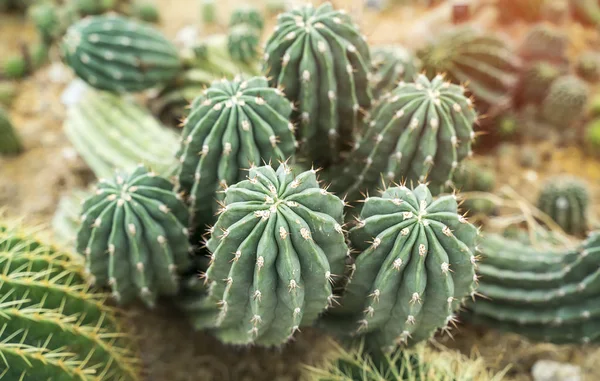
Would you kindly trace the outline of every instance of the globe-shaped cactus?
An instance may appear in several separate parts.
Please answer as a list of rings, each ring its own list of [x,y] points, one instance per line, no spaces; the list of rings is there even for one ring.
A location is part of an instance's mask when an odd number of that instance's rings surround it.
[[[254,165],[270,162],[274,165],[286,160],[294,153],[296,144],[293,132],[294,127],[288,119],[293,107],[278,89],[269,88],[266,77],[254,77],[246,80],[239,78],[229,81],[214,82],[205,92],[194,100],[184,128],[181,148],[178,154],[181,162],[178,178],[180,188],[188,194],[193,216],[193,226],[197,227],[213,222],[216,206],[217,191],[224,187],[233,184],[247,177],[247,169]]]
[[[234,10],[231,15],[230,18],[229,26],[232,27],[243,24],[245,24],[255,29],[260,33],[264,26],[264,19],[259,10],[253,7],[249,6],[244,6]]]
[[[260,38],[259,33],[256,29],[251,27],[246,24],[241,24],[233,27],[229,31],[227,44],[229,53],[234,60],[246,62],[250,62],[256,59],[259,54],[259,40]]]
[[[568,65],[567,48],[568,50],[569,40],[567,34],[557,27],[547,23],[542,23],[534,26],[528,31],[524,38],[519,51],[520,56],[528,62],[543,61],[550,62],[556,65]]]
[[[521,76],[519,87],[519,91],[516,97],[521,104],[533,103],[537,104],[541,103],[547,94],[554,81],[564,74],[562,70],[554,64],[544,61],[540,61],[534,63],[524,70]]]
[[[587,186],[580,179],[568,176],[556,176],[547,180],[543,187],[538,199],[538,205],[539,209],[548,215],[567,233],[578,235],[582,235],[586,233],[588,226],[588,218],[590,199],[589,192]]]
[[[352,137],[360,120],[360,110],[368,108],[371,102],[371,97],[367,79],[370,65],[369,49],[363,36],[345,13],[333,9],[331,5],[327,3],[315,8],[309,5],[279,15],[278,23],[265,48],[265,67],[271,86],[282,88],[288,98],[296,104],[296,110],[293,116],[299,127],[297,131],[298,138],[303,145],[303,152],[320,165],[324,165],[338,159],[342,148],[352,143]]]
[[[77,235],[77,251],[85,256],[88,270],[92,274],[94,283],[100,286],[110,286],[113,296],[119,303],[126,304],[138,297],[147,305],[152,307],[159,296],[176,294],[178,290],[178,271],[186,271],[190,263],[187,225],[189,216],[187,208],[178,195],[173,192],[173,185],[167,180],[140,166],[129,175],[117,174],[113,182],[102,180],[98,183],[96,194],[83,203],[81,218],[82,222]]]
[[[584,118],[585,110],[589,96],[589,89],[586,83],[582,80],[572,75],[566,75],[554,81],[543,101],[541,113],[544,121],[558,129],[563,130],[567,130],[575,124],[579,122]]]
[[[221,307],[217,321],[212,323],[216,334],[222,341],[236,344],[255,343],[261,345],[279,345],[288,340],[299,327],[311,324],[333,301],[332,280],[343,273],[348,250],[341,225],[343,221],[343,201],[319,187],[314,169],[294,176],[290,167],[283,163],[276,171],[270,165],[250,169],[248,178],[228,188],[221,213],[207,243],[213,261],[206,274],[210,287],[210,299]]]
[[[372,63],[373,69],[371,73],[371,85],[374,98],[377,99],[381,96],[390,91],[401,81],[412,82],[416,77],[420,68],[420,64],[418,60],[412,53],[402,46],[395,45],[389,46],[381,46],[372,49]]]

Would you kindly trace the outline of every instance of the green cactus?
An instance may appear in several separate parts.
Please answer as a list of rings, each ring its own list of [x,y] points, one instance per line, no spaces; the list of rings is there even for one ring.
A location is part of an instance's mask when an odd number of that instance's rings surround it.
[[[133,5],[132,14],[139,19],[146,22],[155,23],[159,22],[160,18],[159,10],[155,5],[150,2],[137,0]]]
[[[189,217],[186,206],[177,194],[173,192],[173,186],[169,181],[140,166],[129,175],[117,174],[113,182],[99,181],[96,194],[86,200],[83,205],[81,215],[81,226],[77,234],[77,251],[86,257],[86,265],[97,285],[111,287],[113,296],[120,304],[126,304],[139,297],[147,306],[152,307],[160,295],[175,295],[178,290],[178,272],[187,270],[190,264],[187,222]]]
[[[517,72],[520,66],[520,61],[503,39],[490,34],[479,32],[469,27],[460,27],[444,34],[419,52],[417,56],[421,59],[425,71],[430,78],[443,72],[451,82],[458,84],[466,84],[471,93],[482,106],[504,107],[509,104],[518,81]]]
[[[23,147],[20,139],[13,126],[7,111],[0,107],[0,156],[7,155],[17,155],[23,151]]]
[[[233,27],[238,25],[245,24],[252,28],[256,29],[259,33],[263,30],[264,26],[264,19],[259,10],[253,7],[249,6],[244,6],[234,10],[230,16],[229,27]]]
[[[488,192],[492,191],[495,185],[496,179],[495,173],[491,170],[482,165],[475,162],[468,162],[461,165],[454,173],[452,181],[455,188],[461,191],[473,191]]]
[[[212,263],[205,276],[210,285],[210,301],[221,306],[218,318],[211,323],[216,335],[224,342],[239,344],[254,343],[267,346],[284,344],[301,326],[309,325],[334,301],[332,282],[334,278],[343,274],[348,250],[342,228],[344,201],[320,188],[313,170],[294,176],[290,167],[283,162],[276,171],[271,166],[251,167],[248,179],[227,188],[222,211],[207,243]]]
[[[176,47],[163,36],[160,32],[148,25],[116,15],[106,15],[86,18],[70,26],[64,39],[62,49],[66,63],[73,69],[78,76],[94,87],[105,90],[121,92],[145,90],[169,81],[181,70],[181,64]]]
[[[209,25],[214,24],[217,20],[217,13],[215,4],[215,0],[200,0],[200,5],[201,9],[200,10],[202,22]]]
[[[14,227],[0,224],[0,265],[2,276],[0,283],[0,371],[3,379],[28,381],[41,380],[66,381],[76,380],[131,381],[139,380],[138,362],[131,340],[122,332],[114,310],[106,305],[105,295],[91,293],[82,267],[77,259],[46,244]]]
[[[276,15],[280,13],[282,13],[286,11],[288,7],[287,0],[267,0],[266,3],[266,10],[269,15]]]
[[[296,144],[293,132],[293,126],[288,119],[292,110],[290,103],[279,90],[268,87],[268,80],[263,77],[253,77],[249,79],[236,78],[232,81],[225,80],[216,82],[201,95],[194,100],[189,117],[185,121],[181,147],[177,155],[181,163],[177,176],[180,189],[188,195],[191,206],[193,229],[213,222],[216,206],[215,199],[219,189],[233,184],[246,178],[248,167],[270,161],[275,167],[280,161],[286,160],[294,153]]]
[[[420,63],[413,54],[403,47],[398,45],[392,46],[383,46],[372,48],[372,69],[370,81],[374,99],[377,99],[389,91],[391,91],[401,81],[413,82],[416,77],[420,69]]]
[[[25,77],[29,73],[29,69],[27,61],[23,55],[14,55],[9,57],[2,62],[2,69],[1,73],[5,78],[10,79],[19,79]]]
[[[341,150],[352,145],[352,136],[358,127],[361,109],[368,109],[371,103],[371,97],[367,79],[369,70],[370,58],[369,49],[363,36],[347,14],[333,9],[328,2],[316,8],[309,5],[281,14],[273,35],[269,38],[265,50],[265,67],[272,87],[282,88],[288,98],[296,104],[297,109],[292,117],[299,127],[297,134],[303,146],[303,152],[319,165],[325,165],[338,160]]]
[[[597,327],[599,317],[598,304],[598,286],[600,274],[597,264],[600,258],[600,232],[594,232],[578,248],[568,250],[536,248],[495,235],[486,235],[479,244],[483,258],[478,268],[480,282],[477,292],[483,296],[468,305],[468,311],[464,314],[464,318],[478,324],[486,325],[492,328],[514,332],[535,340],[559,343],[584,343],[597,341],[600,337]]]
[[[166,129],[157,122],[149,112],[135,102],[117,95],[87,88],[78,103],[68,108],[64,129],[67,137],[98,178],[112,178],[115,169],[131,170],[141,163],[148,165],[160,175],[168,176],[175,172],[178,162],[174,156],[179,146],[178,138],[175,133]]]
[[[571,75],[567,75],[557,79],[551,86],[547,95],[542,104],[541,115],[544,121],[552,125],[561,130],[569,130],[572,125],[582,120],[585,115],[585,111],[589,95],[589,90],[587,85],[583,80]]]
[[[401,83],[398,87],[381,99],[372,111],[367,121],[368,127],[341,170],[337,170],[331,187],[335,192],[347,194],[351,200],[357,199],[359,192],[371,189],[381,184],[380,176],[389,181],[430,182],[432,190],[437,193],[444,187],[461,161],[471,154],[471,143],[474,138],[473,125],[478,117],[472,107],[470,99],[464,96],[464,88],[445,82],[441,76],[436,76],[431,82],[423,75],[419,75],[414,83]]]
[[[592,51],[588,51],[580,55],[577,60],[576,67],[577,74],[583,79],[589,82],[597,82],[600,78],[600,54]]]
[[[359,252],[338,312],[350,317],[355,326],[355,334],[364,336],[370,348],[383,348],[399,343],[411,344],[430,338],[438,328],[446,327],[453,319],[453,314],[459,306],[463,298],[473,293],[475,288],[475,265],[474,246],[478,230],[457,213],[458,204],[453,196],[443,196],[434,200],[426,185],[421,184],[412,191],[404,186],[389,188],[379,197],[367,197],[356,227],[350,230],[349,237],[353,248]]]
[[[600,25],[600,5],[597,0],[570,0],[571,11],[575,18],[583,23],[596,26]]]
[[[520,55],[526,62],[546,61],[563,66],[568,65],[567,51],[569,43],[569,39],[566,33],[557,27],[547,23],[541,23],[534,26],[528,31],[524,38],[519,50]]]
[[[565,73],[558,67],[551,63],[543,61],[533,63],[526,69],[525,69],[521,77],[519,87],[520,91],[516,94],[520,104],[530,103],[538,104],[543,101],[554,81]]]
[[[16,84],[12,82],[8,81],[0,81],[0,107],[4,106],[6,107],[10,107],[18,92]]]
[[[585,139],[586,147],[590,153],[600,158],[600,120],[596,119],[591,122],[586,126]]]
[[[586,185],[580,179],[569,176],[554,176],[547,180],[540,193],[538,200],[538,209],[550,216],[566,233],[577,235],[582,235],[586,233],[588,226],[589,192]]]
[[[257,29],[252,27],[247,24],[239,24],[230,28],[228,36],[228,48],[230,56],[236,61],[249,62],[255,61],[259,55],[259,42],[260,37]]]
[[[33,6],[29,10],[29,16],[33,22],[43,42],[50,45],[56,37],[57,38],[60,31],[60,20],[58,11],[56,6],[51,3],[43,2]]]

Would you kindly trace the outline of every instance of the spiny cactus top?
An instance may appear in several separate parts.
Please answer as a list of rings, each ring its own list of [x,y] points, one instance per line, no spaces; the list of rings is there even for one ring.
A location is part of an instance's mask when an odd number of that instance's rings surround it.
[[[243,24],[246,24],[251,27],[256,29],[260,33],[264,26],[264,19],[259,10],[253,7],[249,6],[245,6],[236,9],[231,13],[230,19],[229,26],[232,27]]]
[[[404,186],[389,188],[379,197],[367,197],[356,227],[349,234],[353,248],[359,251],[349,283],[341,302],[342,308],[357,314],[357,331],[378,346],[387,346],[397,342],[416,342],[427,339],[439,328],[445,327],[453,318],[453,313],[459,306],[463,298],[473,293],[475,288],[475,240],[478,233],[476,228],[457,212],[457,202],[453,196],[444,196],[434,200],[426,185],[421,184],[412,191]]]
[[[543,102],[542,107],[542,118],[548,123],[559,129],[567,130],[575,124],[582,121],[589,96],[590,91],[587,84],[582,80],[573,75],[566,75],[559,78],[553,82],[546,97]]]
[[[210,297],[222,307],[216,325],[218,335],[224,342],[239,343],[254,342],[261,345],[278,345],[286,342],[299,327],[310,324],[333,302],[332,280],[343,273],[348,250],[341,225],[343,221],[343,201],[319,187],[314,169],[295,176],[286,164],[281,164],[276,172],[271,166],[252,168],[248,179],[227,188],[223,209],[206,245],[212,254],[212,263],[206,275],[210,284]]]
[[[399,45],[381,46],[372,49],[372,64],[373,68],[370,81],[374,98],[377,99],[389,91],[394,89],[400,81],[412,82],[416,77],[420,68],[420,62],[412,53],[405,48]]]
[[[115,311],[105,305],[105,296],[91,293],[86,281],[82,265],[69,255],[44,244],[26,233],[0,223],[0,334],[0,378],[4,380],[36,381],[41,380],[66,381],[88,381],[92,380],[115,381],[134,381],[139,379],[135,356],[131,342],[120,330]]]
[[[590,199],[589,192],[585,183],[576,177],[566,176],[555,176],[548,179],[544,184],[538,200],[538,206],[540,210],[547,214],[566,232],[570,234],[580,235],[584,235],[588,228],[588,218]]]
[[[345,13],[333,9],[331,5],[327,3],[315,8],[309,5],[279,15],[277,25],[265,48],[265,60],[266,70],[272,86],[282,88],[288,98],[296,103],[297,109],[293,117],[299,123],[298,136],[312,160],[321,165],[337,160],[341,149],[346,145],[351,144],[352,136],[360,119],[360,110],[368,108],[371,102],[371,97],[367,79],[369,70],[370,58],[369,49],[363,36],[361,36],[357,27]]]
[[[23,150],[23,147],[20,139],[16,132],[7,112],[4,108],[0,107],[0,156],[5,155],[15,155],[19,153]]]
[[[148,25],[116,15],[105,15],[86,18],[70,26],[63,41],[63,50],[66,62],[75,72],[78,76],[96,88],[112,91],[139,91],[150,88],[171,80],[182,68],[176,47],[163,36],[159,31]]]
[[[140,166],[129,175],[117,175],[113,183],[102,179],[98,184],[96,194],[84,202],[82,210],[81,223],[77,238],[77,251],[85,255],[88,269],[97,285],[111,287],[115,299],[124,304],[139,296],[149,306],[153,306],[159,295],[174,295],[178,290],[178,270],[186,271],[189,264],[189,249],[187,224],[189,215],[186,206],[173,191],[171,183]]]
[[[248,168],[270,161],[274,166],[281,161],[285,161],[294,153],[296,144],[293,132],[293,126],[288,119],[292,110],[290,102],[276,89],[270,88],[265,77],[254,77],[249,79],[236,78],[232,81],[225,80],[216,82],[192,103],[190,115],[186,120],[182,138],[182,145],[178,155],[182,164],[178,174],[179,187],[189,195],[193,216],[193,227],[199,227],[213,222],[216,203],[217,191],[222,187],[236,183],[246,177]]]
[[[333,189],[337,192],[344,192],[354,199],[359,192],[380,185],[381,175],[389,181],[405,180],[413,182],[429,180],[434,192],[439,192],[460,162],[471,153],[471,142],[474,138],[473,125],[477,117],[470,100],[464,94],[464,88],[444,81],[442,76],[436,76],[431,82],[423,75],[419,75],[415,83],[400,83],[398,87],[381,99],[371,112],[367,120],[368,126],[364,135],[355,146],[355,151],[349,155],[348,162],[332,184]]]

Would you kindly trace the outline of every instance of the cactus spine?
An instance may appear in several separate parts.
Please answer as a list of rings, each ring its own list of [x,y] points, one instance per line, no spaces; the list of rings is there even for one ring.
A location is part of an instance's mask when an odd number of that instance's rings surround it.
[[[364,135],[359,141],[344,167],[331,186],[337,192],[345,192],[351,199],[355,199],[360,192],[379,185],[380,175],[391,181],[405,180],[411,182],[430,180],[433,191],[438,193],[451,178],[453,172],[460,162],[471,153],[471,142],[474,138],[473,125],[477,117],[472,107],[470,99],[464,96],[464,88],[445,82],[441,76],[436,76],[431,82],[423,75],[419,75],[415,83],[402,83],[378,102],[367,121],[368,127]]]
[[[140,166],[128,176],[118,174],[113,182],[99,181],[95,195],[85,201],[82,209],[81,226],[77,235],[77,251],[86,257],[86,265],[93,277],[94,282],[100,286],[111,286],[113,297],[119,302],[125,304],[139,296],[147,306],[153,306],[159,295],[174,295],[178,290],[178,271],[186,271],[190,263],[187,223],[189,216],[186,206],[174,192],[171,183]]]
[[[585,184],[577,178],[556,176],[551,178],[545,183],[538,200],[538,208],[552,218],[566,233],[577,235],[581,235],[585,234],[588,227],[589,192]]]
[[[177,50],[160,32],[148,25],[116,15],[88,17],[70,26],[63,41],[63,51],[65,60],[78,76],[91,85],[100,89],[119,92],[130,92],[144,90],[168,82],[181,70],[181,64]]]
[[[367,78],[369,70],[370,58],[369,49],[365,40],[347,14],[335,10],[327,3],[315,8],[310,5],[281,14],[274,32],[267,42],[265,50],[265,65],[271,86],[283,89],[287,97],[296,104],[297,109],[293,117],[299,126],[297,133],[304,150],[311,159],[322,165],[338,160],[342,148],[352,144],[352,135],[357,128],[360,118],[360,110],[368,108],[372,102]]]
[[[557,79],[551,86],[547,95],[542,104],[542,108],[541,112],[543,120],[561,130],[567,130],[575,124],[583,119],[589,95],[589,90],[587,85],[583,80],[571,75],[567,75]]]
[[[23,149],[22,143],[13,126],[7,112],[0,106],[0,156],[5,155],[15,155],[20,153]]]
[[[250,169],[249,178],[226,189],[223,209],[207,243],[213,261],[206,274],[210,287],[210,299],[221,308],[217,320],[212,323],[217,336],[224,342],[240,344],[278,345],[284,343],[302,326],[310,325],[333,301],[332,279],[343,274],[348,250],[342,228],[344,202],[318,186],[314,169],[295,176],[285,162],[275,171],[270,165]]]
[[[0,358],[0,371],[3,379],[28,381],[43,380],[68,381],[72,380],[135,381],[139,379],[137,361],[129,339],[121,332],[115,311],[105,305],[106,301],[103,295],[91,293],[81,264],[68,254],[59,251],[12,227],[0,224],[0,265],[2,276],[0,283]]]
[[[377,99],[395,87],[401,81],[411,82],[415,80],[420,68],[420,64],[414,55],[402,46],[397,45],[395,46],[381,46],[372,49],[372,69],[370,82],[374,98]]]
[[[190,114],[186,121],[182,137],[182,146],[177,155],[181,162],[181,166],[177,174],[180,188],[188,194],[193,216],[193,227],[200,227],[204,224],[211,223],[216,209],[215,199],[219,189],[235,183],[246,178],[248,167],[270,161],[274,165],[289,158],[295,152],[295,141],[293,133],[293,125],[288,121],[293,107],[278,89],[268,88],[268,80],[263,77],[253,77],[247,80],[238,78],[232,81],[217,81],[193,102]]]

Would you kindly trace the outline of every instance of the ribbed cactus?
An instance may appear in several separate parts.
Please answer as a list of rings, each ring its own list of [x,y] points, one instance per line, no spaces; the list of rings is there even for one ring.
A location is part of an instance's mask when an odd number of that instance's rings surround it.
[[[0,288],[0,371],[1,379],[30,381],[39,380],[73,380],[134,381],[139,379],[137,362],[131,342],[125,333],[121,332],[115,311],[106,305],[105,296],[92,293],[87,283],[83,267],[75,258],[41,242],[15,228],[0,224],[0,266],[2,277]]]
[[[521,45],[519,51],[520,56],[527,62],[542,61],[551,62],[558,65],[568,65],[567,51],[569,42],[568,36],[562,30],[557,27],[547,23],[542,23],[534,26],[527,32]]]
[[[342,228],[344,202],[319,186],[314,169],[295,176],[285,163],[276,170],[269,166],[250,168],[249,178],[227,188],[222,211],[207,243],[213,261],[206,274],[210,287],[210,299],[221,307],[217,321],[212,323],[215,328],[215,334],[224,342],[240,344],[251,343],[270,346],[285,343],[301,326],[310,325],[333,301],[332,281],[343,274],[348,250]]]
[[[190,263],[187,223],[189,216],[186,206],[175,192],[171,183],[140,166],[128,175],[117,174],[113,182],[99,181],[95,195],[85,201],[82,208],[81,225],[77,235],[77,251],[86,257],[86,265],[93,277],[93,281],[100,286],[111,286],[113,298],[122,304],[126,304],[138,297],[148,306],[153,306],[160,295],[174,295],[178,290],[178,271],[186,271]]]
[[[544,184],[538,199],[538,208],[549,216],[567,233],[577,235],[582,235],[586,233],[588,226],[588,215],[590,206],[589,193],[587,186],[580,179],[569,176],[555,176],[548,179]]]
[[[417,58],[409,51],[405,48],[399,45],[383,46],[372,48],[372,69],[370,81],[374,98],[377,99],[381,96],[390,91],[401,81],[412,82],[416,77],[420,69],[420,64]]]
[[[415,83],[401,83],[398,87],[381,99],[371,112],[367,121],[368,127],[341,170],[336,171],[332,187],[335,192],[348,194],[351,200],[355,199],[360,191],[364,191],[380,185],[382,176],[387,181],[406,181],[414,183],[428,180],[431,184],[431,188],[436,194],[445,186],[458,164],[471,153],[471,143],[474,138],[473,126],[477,117],[470,100],[464,94],[464,88],[444,81],[441,75],[434,77],[431,82],[423,75],[419,75]]]
[[[583,79],[589,82],[597,82],[600,78],[600,54],[593,51],[589,51],[581,54],[578,58],[576,64],[576,71],[579,76]]]
[[[597,26],[600,25],[600,4],[595,0],[570,0],[571,11],[575,18],[586,24],[593,25]]]
[[[421,184],[412,191],[404,186],[389,188],[379,197],[367,197],[356,226],[350,230],[349,237],[353,248],[359,252],[350,279],[340,303],[340,310],[354,315],[356,333],[364,336],[371,347],[385,347],[400,343],[414,343],[430,338],[438,328],[446,327],[453,319],[453,314],[459,306],[463,298],[473,293],[475,288],[475,239],[479,231],[457,212],[457,202],[453,196],[445,196],[434,199],[426,185]]]
[[[67,137],[81,156],[99,178],[109,178],[113,176],[115,169],[129,170],[135,168],[140,162],[149,166],[159,174],[167,176],[173,173],[178,165],[175,154],[179,146],[177,134],[168,130],[155,120],[149,112],[132,100],[121,97],[117,95],[88,88],[83,93],[80,100],[68,109],[64,127]]]
[[[541,103],[548,93],[549,90],[554,81],[564,74],[560,68],[553,64],[544,61],[534,63],[524,70],[524,71],[521,75],[519,86],[519,90],[515,96],[519,104],[533,103],[537,104]]]
[[[0,156],[5,155],[15,155],[20,153],[23,149],[23,147],[20,139],[16,132],[8,114],[7,111],[0,107]]]
[[[367,79],[370,65],[369,49],[363,36],[347,14],[333,9],[331,4],[327,3],[315,8],[309,5],[281,14],[274,32],[267,42],[265,50],[265,66],[271,85],[282,89],[288,98],[296,104],[296,110],[293,117],[298,125],[297,135],[303,146],[303,151],[319,165],[325,165],[338,159],[341,151],[344,147],[351,146],[353,135],[361,118],[360,111],[369,107],[371,103],[371,97]]]
[[[121,92],[141,91],[168,82],[181,70],[181,64],[177,49],[159,31],[148,25],[117,15],[88,17],[70,26],[63,41],[63,52],[66,63],[73,69],[78,76],[94,87],[105,90]]]
[[[597,264],[600,259],[600,234],[596,231],[577,248],[572,250],[538,249],[495,235],[487,235],[481,240],[480,247],[483,258],[478,268],[480,282],[477,292],[483,296],[468,305],[468,310],[464,317],[476,323],[486,325],[491,328],[514,332],[535,340],[559,343],[585,343],[599,340],[600,332],[597,328],[599,316],[598,307],[600,271]]]
[[[252,27],[247,24],[239,24],[230,28],[228,36],[228,48],[230,56],[236,61],[249,62],[256,60],[259,55],[259,41],[260,37],[258,29]]]
[[[222,188],[244,179],[247,175],[247,169],[254,165],[270,162],[274,165],[286,160],[294,153],[296,144],[293,132],[293,126],[288,119],[292,110],[290,103],[279,90],[268,87],[268,80],[263,77],[253,77],[249,79],[236,78],[232,81],[225,80],[216,82],[193,102],[190,114],[186,120],[182,138],[182,143],[178,156],[181,162],[178,177],[180,189],[188,193],[193,215],[193,228],[201,228],[205,224],[213,222],[216,209],[217,192]]]
[[[557,79],[551,86],[547,95],[543,102],[541,111],[543,120],[561,130],[567,130],[574,124],[580,121],[584,118],[587,103],[589,95],[589,90],[587,85],[583,80],[571,75],[567,75]]]
[[[459,27],[441,36],[418,53],[427,75],[431,78],[437,74],[445,73],[449,80],[458,84],[465,84],[481,106],[504,107],[509,103],[518,81],[517,72],[521,62],[504,40],[494,35],[480,32],[468,27]]]
[[[259,10],[253,7],[249,6],[244,6],[234,10],[230,17],[229,27],[233,27],[237,25],[245,24],[251,27],[256,29],[260,33],[264,27],[264,19]]]

